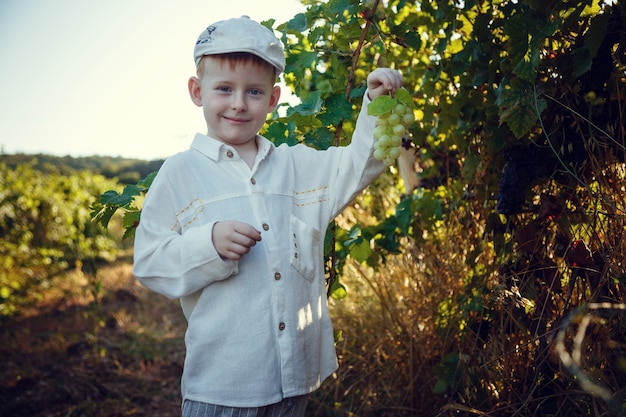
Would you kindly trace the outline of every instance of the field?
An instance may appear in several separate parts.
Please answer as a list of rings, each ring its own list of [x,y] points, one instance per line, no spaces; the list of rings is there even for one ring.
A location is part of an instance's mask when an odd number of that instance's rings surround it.
[[[45,297],[29,308],[19,317],[3,323],[0,333],[0,354],[2,358],[0,377],[0,415],[16,417],[91,416],[179,416],[179,380],[184,356],[183,335],[184,319],[176,302],[150,293],[138,284],[132,277],[130,259],[123,259],[119,262],[99,268],[96,275],[102,286],[95,298],[90,276],[77,270],[56,277]]]

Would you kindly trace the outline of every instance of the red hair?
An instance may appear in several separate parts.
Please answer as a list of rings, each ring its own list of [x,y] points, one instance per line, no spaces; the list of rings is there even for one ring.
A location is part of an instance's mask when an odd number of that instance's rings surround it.
[[[274,66],[258,56],[247,52],[234,52],[232,53],[209,55],[204,56],[197,65],[197,75],[199,79],[204,72],[204,63],[206,58],[210,57],[218,60],[222,64],[227,63],[232,71],[236,65],[248,63],[259,66],[267,66],[273,69],[275,78],[277,70]]]

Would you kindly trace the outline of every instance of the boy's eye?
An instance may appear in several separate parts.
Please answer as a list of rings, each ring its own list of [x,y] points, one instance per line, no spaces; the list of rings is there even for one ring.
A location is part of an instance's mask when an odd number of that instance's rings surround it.
[[[222,92],[229,92],[231,89],[229,87],[225,86],[222,86],[218,87],[218,90]]]
[[[259,95],[261,95],[263,93],[262,90],[258,89],[251,89],[250,91],[249,89],[249,94],[254,96]]]

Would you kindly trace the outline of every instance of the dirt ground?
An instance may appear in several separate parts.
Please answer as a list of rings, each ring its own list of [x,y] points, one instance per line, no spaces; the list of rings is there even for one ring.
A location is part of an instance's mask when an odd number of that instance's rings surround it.
[[[130,263],[126,262],[99,268],[95,279],[80,271],[74,271],[55,280],[43,298],[27,308],[16,318],[0,321],[0,417],[107,416],[153,416],[172,417],[180,415],[180,377],[184,356],[183,334],[184,320],[177,303],[147,291],[132,278]]]

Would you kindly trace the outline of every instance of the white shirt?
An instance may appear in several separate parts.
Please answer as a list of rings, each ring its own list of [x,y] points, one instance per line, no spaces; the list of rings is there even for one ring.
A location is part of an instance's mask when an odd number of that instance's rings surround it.
[[[236,407],[257,407],[279,402],[284,398],[311,393],[337,368],[333,331],[327,306],[323,256],[324,238],[328,224],[362,190],[384,170],[384,165],[372,158],[374,117],[366,115],[369,100],[365,97],[350,145],[321,151],[302,145],[277,147],[261,136],[257,136],[258,154],[251,170],[232,147],[201,134],[196,135],[189,150],[176,154],[165,161],[146,196],[135,238],[134,275],[147,287],[170,298],[179,298],[188,324],[185,340],[187,350],[182,379],[182,399]],[[216,221],[235,220],[249,223],[261,231],[262,239],[240,261],[222,260],[212,243],[212,228]]]

